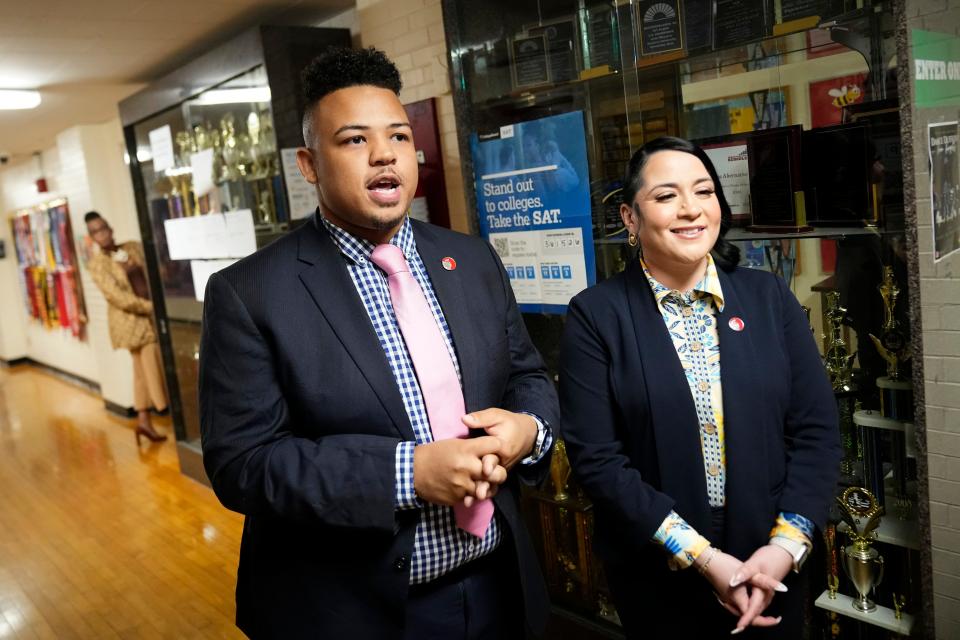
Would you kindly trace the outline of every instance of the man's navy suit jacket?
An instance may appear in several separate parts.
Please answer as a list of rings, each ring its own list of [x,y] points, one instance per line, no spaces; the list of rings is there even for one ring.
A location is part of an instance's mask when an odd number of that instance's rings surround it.
[[[245,515],[237,584],[237,624],[253,638],[401,638],[412,551],[420,510],[395,511],[395,450],[400,440],[416,440],[391,369],[341,255],[317,215],[273,244],[210,277],[206,291],[200,363],[200,412],[205,469],[222,504]],[[534,413],[554,426],[560,425],[555,391],[520,317],[505,270],[490,245],[481,239],[413,221],[416,244],[450,328],[460,366],[467,412],[492,407]],[[541,481],[549,465],[549,455],[534,466],[517,466],[494,500],[505,527],[504,545],[514,549],[529,628],[538,634],[547,622],[548,600],[539,567],[519,512],[518,479],[530,483]],[[445,256],[456,260],[456,269],[442,268]]]

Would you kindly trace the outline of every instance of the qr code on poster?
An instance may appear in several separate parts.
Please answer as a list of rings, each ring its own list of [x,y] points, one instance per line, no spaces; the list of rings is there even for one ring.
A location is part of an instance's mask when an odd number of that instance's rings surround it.
[[[508,238],[502,237],[492,238],[494,248],[497,254],[502,258],[510,256],[509,243]]]

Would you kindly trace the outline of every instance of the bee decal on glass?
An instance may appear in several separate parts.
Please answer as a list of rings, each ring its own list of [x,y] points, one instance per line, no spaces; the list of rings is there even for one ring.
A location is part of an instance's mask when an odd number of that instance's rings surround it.
[[[832,103],[835,107],[840,108],[859,100],[862,94],[860,87],[854,84],[850,85],[845,84],[839,88],[833,88],[828,91],[828,95],[833,97]]]

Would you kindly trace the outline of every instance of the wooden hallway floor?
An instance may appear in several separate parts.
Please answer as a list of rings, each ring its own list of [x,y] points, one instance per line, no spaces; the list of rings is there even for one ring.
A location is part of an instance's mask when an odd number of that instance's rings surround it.
[[[28,365],[0,370],[0,639],[243,638],[233,625],[235,581],[242,517],[221,507],[211,490],[180,474],[169,418],[156,421],[159,430],[171,435],[167,442],[136,447],[132,421],[108,414],[100,398]]]

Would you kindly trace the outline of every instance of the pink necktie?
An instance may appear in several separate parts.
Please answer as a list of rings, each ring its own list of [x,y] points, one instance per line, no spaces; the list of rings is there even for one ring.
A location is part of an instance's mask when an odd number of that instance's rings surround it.
[[[441,331],[419,284],[413,276],[401,250],[393,244],[382,244],[375,247],[371,259],[387,276],[394,311],[417,375],[434,440],[469,437],[469,430],[460,420],[465,414],[465,405],[458,377]],[[456,522],[460,528],[482,539],[494,514],[494,506],[488,498],[467,508],[462,502],[454,506]]]

